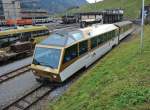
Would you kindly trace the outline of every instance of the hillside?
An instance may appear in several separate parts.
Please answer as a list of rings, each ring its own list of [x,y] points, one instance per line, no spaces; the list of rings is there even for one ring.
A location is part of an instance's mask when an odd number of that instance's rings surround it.
[[[137,18],[139,16],[141,5],[141,1],[143,0],[103,0],[105,1],[94,4],[87,4],[83,6],[82,6],[78,9],[71,10],[66,13],[84,12],[95,11],[106,9],[119,8],[123,8],[125,11],[125,17],[130,18]],[[146,4],[150,4],[150,0],[145,0]]]
[[[71,7],[78,6],[80,6],[87,3],[86,0],[40,0],[39,4],[40,2],[41,5],[40,6],[45,9],[49,11],[51,13],[58,13],[62,12]]]
[[[144,52],[140,55],[138,46],[139,48],[140,36],[136,35],[129,40],[127,40],[122,43],[117,47],[110,53],[105,56],[98,64],[85,74],[76,82],[69,89],[56,103],[50,103],[49,108],[48,110],[150,110],[150,44],[150,30],[149,32],[150,26],[146,26],[145,28],[144,47]]]
[[[87,3],[86,0],[37,0],[35,1],[31,4],[32,3],[22,2],[22,4],[21,4],[24,9],[39,9],[39,8],[47,10],[49,13],[58,13],[63,12],[69,8],[77,6],[80,6]]]

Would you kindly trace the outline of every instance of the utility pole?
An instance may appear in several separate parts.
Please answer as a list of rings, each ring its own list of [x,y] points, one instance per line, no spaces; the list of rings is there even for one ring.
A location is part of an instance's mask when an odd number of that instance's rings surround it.
[[[142,14],[141,27],[141,33],[140,46],[140,53],[142,53],[143,49],[143,44],[144,30],[144,13],[145,9],[144,8],[144,0],[142,0]]]
[[[95,12],[97,8],[96,7],[97,0],[95,0]]]

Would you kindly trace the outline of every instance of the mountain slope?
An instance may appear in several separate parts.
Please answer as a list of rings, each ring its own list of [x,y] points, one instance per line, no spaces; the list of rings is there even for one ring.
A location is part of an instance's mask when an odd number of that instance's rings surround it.
[[[125,12],[125,16],[128,18],[137,18],[139,16],[141,5],[141,1],[143,0],[103,0],[105,1],[94,4],[89,4],[82,6],[78,9],[74,9],[67,12],[70,13],[81,12],[96,11],[106,9],[119,8],[123,8]],[[145,0],[145,4],[150,4],[150,0]]]
[[[48,11],[50,13],[56,13],[63,12],[69,8],[73,7],[80,6],[87,3],[86,0],[36,0],[32,1],[32,4],[29,0],[29,2],[25,2],[22,0],[21,7],[25,9],[44,9]]]
[[[51,13],[55,13],[62,12],[69,8],[76,6],[80,6],[87,3],[86,0],[39,0],[39,5],[40,3],[41,8],[43,8],[47,10]]]

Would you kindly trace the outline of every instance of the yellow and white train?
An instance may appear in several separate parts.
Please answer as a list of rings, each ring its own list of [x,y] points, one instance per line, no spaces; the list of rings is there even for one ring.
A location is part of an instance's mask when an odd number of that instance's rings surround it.
[[[62,82],[68,79],[69,78],[79,70],[85,67],[87,68],[89,66],[109,51],[115,46],[118,45],[121,40],[133,32],[133,26],[132,22],[128,21],[124,21],[119,23],[111,24],[107,24],[101,25],[99,24],[93,25],[89,27],[81,29],[70,30],[66,30],[58,31],[52,34],[45,40],[36,46],[33,58],[33,61],[31,65],[33,72],[37,78],[44,79],[48,79],[53,82]]]

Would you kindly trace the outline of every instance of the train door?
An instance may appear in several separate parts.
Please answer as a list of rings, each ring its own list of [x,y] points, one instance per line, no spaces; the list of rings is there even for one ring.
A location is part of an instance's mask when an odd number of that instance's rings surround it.
[[[94,54],[93,56],[91,52],[88,52],[86,56],[86,69],[88,67],[92,64],[92,60],[94,56]]]
[[[118,44],[119,39],[119,35],[117,31],[115,29],[113,32],[112,30],[109,34],[111,40],[110,45],[112,47],[113,47]]]
[[[96,49],[98,45],[97,41],[98,39],[98,37],[93,37],[95,38],[91,38],[89,42],[90,46],[89,45],[90,51],[88,53],[87,58],[87,62],[86,67],[90,66],[97,58],[99,53],[98,54],[98,49]]]

